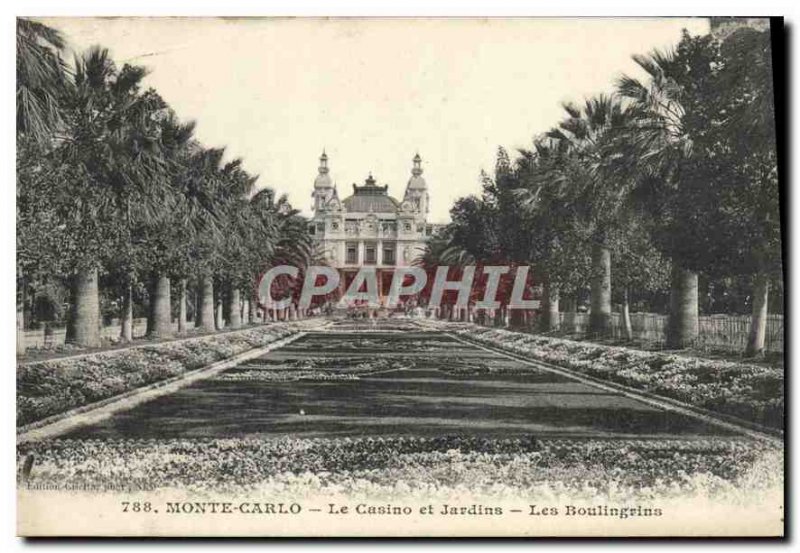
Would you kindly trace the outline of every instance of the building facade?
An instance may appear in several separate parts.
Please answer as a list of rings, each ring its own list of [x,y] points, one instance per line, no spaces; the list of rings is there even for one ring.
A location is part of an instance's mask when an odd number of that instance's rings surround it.
[[[352,184],[352,195],[340,199],[337,187],[331,179],[327,155],[323,152],[313,190],[313,216],[310,222],[310,231],[315,239],[317,247],[329,265],[340,271],[340,287],[347,288],[361,266],[373,266],[378,273],[378,293],[383,299],[388,293],[394,270],[398,267],[409,266],[424,251],[425,245],[439,225],[428,223],[429,199],[427,184],[423,177],[422,160],[418,153],[412,160],[411,174],[401,202],[388,194],[388,185],[379,185],[371,173],[362,185]]]

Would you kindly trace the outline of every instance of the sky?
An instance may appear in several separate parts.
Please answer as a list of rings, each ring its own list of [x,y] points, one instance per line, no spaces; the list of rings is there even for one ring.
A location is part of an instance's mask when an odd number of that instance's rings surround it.
[[[643,76],[630,56],[676,46],[683,28],[695,35],[708,32],[706,19],[534,19],[483,19],[169,18],[38,18],[63,32],[70,48],[77,53],[97,43],[109,49],[116,62],[143,65],[150,70],[145,84],[154,87],[183,119],[197,121],[196,137],[209,147],[226,146],[228,158],[241,157],[248,172],[259,175],[258,187],[268,186],[287,195],[292,204],[310,216],[311,194],[322,148],[329,156],[330,173],[342,198],[352,193],[352,183],[362,184],[370,172],[394,197],[402,198],[416,152],[421,155],[431,200],[429,221],[448,222],[451,204],[459,197],[480,192],[480,170],[492,171],[498,145],[512,151],[530,146],[534,137],[555,125],[564,115],[562,104],[613,91],[614,82],[621,74]]]

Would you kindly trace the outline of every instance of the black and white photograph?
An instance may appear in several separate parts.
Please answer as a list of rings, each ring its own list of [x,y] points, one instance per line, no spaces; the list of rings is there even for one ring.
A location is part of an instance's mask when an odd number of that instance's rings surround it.
[[[16,16],[16,532],[23,537],[784,537],[785,501],[787,242],[785,27],[780,16],[602,17],[225,17],[220,16]]]

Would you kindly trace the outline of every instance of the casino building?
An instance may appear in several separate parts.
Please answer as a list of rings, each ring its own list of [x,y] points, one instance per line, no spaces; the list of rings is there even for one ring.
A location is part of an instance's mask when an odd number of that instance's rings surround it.
[[[388,194],[388,185],[379,185],[371,173],[362,185],[352,184],[352,195],[340,199],[337,187],[331,179],[327,155],[323,151],[313,189],[313,216],[310,222],[310,231],[314,237],[319,251],[323,254],[328,264],[341,272],[340,285],[343,291],[349,285],[361,266],[374,266],[378,276],[378,292],[382,299],[388,294],[392,276],[396,267],[409,266],[424,250],[425,244],[439,225],[428,223],[429,199],[427,184],[423,177],[422,160],[418,153],[412,160],[411,174],[401,202]]]

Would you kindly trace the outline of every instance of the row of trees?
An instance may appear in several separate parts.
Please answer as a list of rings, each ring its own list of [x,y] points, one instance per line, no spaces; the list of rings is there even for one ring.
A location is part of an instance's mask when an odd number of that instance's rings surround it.
[[[187,293],[197,298],[195,324],[205,330],[215,330],[215,307],[222,304],[229,327],[242,324],[240,306],[246,305],[244,318],[253,317],[255,285],[258,275],[274,264],[308,265],[312,256],[312,242],[304,221],[285,199],[268,188],[255,189],[256,177],[245,172],[239,159],[225,162],[224,149],[203,147],[194,137],[194,124],[181,121],[156,91],[142,87],[146,69],[132,65],[116,66],[106,49],[94,46],[67,65],[62,57],[66,43],[58,31],[31,20],[17,19],[17,210],[18,350],[24,351],[24,291],[63,285],[69,290],[68,340],[82,346],[100,346],[100,288],[120,306],[121,339],[131,340],[135,299],[143,300],[148,306],[148,335],[161,338],[172,335],[173,303],[178,312],[179,331],[187,330]],[[175,286],[179,300],[173,300]]]
[[[483,194],[459,199],[451,211],[452,221],[425,251],[425,263],[517,263],[534,265],[543,290],[540,323],[544,331],[555,329],[559,309],[573,309],[587,287],[590,300],[590,331],[597,336],[609,333],[613,301],[619,302],[630,334],[629,304],[634,300],[653,306],[663,289],[669,289],[667,342],[670,347],[688,347],[698,334],[698,276],[713,282],[745,281],[751,284],[752,329],[746,353],[757,354],[763,351],[770,283],[781,283],[781,237],[772,73],[769,31],[741,28],[721,40],[711,35],[694,37],[685,32],[675,50],[633,57],[646,74],[646,80],[624,76],[617,81],[615,94],[592,97],[580,105],[565,105],[565,117],[556,127],[536,138],[532,148],[521,150],[514,160],[501,147],[493,177],[483,174]]]

